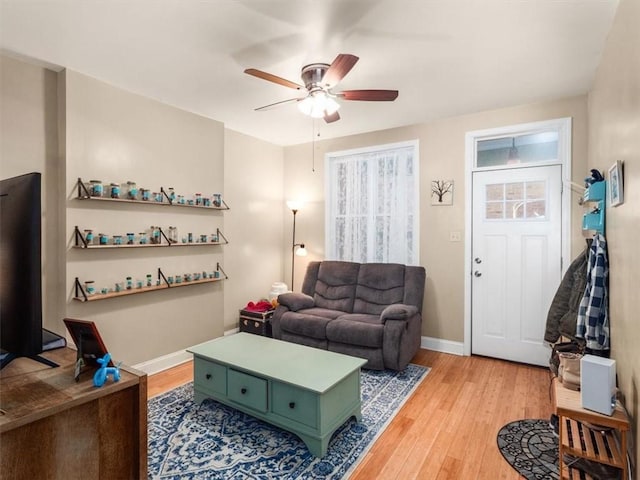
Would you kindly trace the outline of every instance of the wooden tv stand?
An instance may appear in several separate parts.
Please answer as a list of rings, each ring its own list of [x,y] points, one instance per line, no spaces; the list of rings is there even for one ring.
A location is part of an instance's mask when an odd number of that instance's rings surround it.
[[[147,378],[145,373],[121,366],[121,380],[114,383],[110,378],[101,389],[93,386],[93,368],[82,374],[78,383],[74,381],[75,350],[65,348],[47,352],[41,355],[59,364],[58,368],[50,368],[27,358],[17,359],[0,371],[0,455],[1,460],[0,479],[72,479],[77,478],[106,479],[147,479]]]

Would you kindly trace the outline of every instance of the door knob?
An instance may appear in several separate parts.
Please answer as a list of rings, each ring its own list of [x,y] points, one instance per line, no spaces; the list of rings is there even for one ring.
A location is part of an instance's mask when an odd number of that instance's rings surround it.
[[[479,271],[475,271],[474,274],[475,277],[479,277],[483,274]]]
[[[474,259],[475,263],[479,264],[483,262],[482,261],[479,257],[477,257]]]

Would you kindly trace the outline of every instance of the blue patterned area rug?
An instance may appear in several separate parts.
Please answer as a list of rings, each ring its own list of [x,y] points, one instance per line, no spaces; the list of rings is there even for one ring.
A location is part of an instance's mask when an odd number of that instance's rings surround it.
[[[199,408],[193,401],[193,384],[189,383],[149,400],[148,407],[148,467],[150,479],[192,480],[199,479],[241,479],[246,480],[291,479],[338,479],[347,478],[428,372],[428,368],[411,364],[401,372],[363,370],[361,376],[362,420],[357,423],[353,417],[335,432],[329,445],[328,452],[321,460],[310,454],[305,445],[297,436],[212,400],[205,400]]]

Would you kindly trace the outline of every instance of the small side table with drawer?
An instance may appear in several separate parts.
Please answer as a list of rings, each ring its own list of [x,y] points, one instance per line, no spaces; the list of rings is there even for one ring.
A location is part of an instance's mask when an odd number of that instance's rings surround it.
[[[241,309],[239,315],[239,331],[250,333],[272,338],[272,330],[271,319],[275,310],[271,310],[264,312],[258,312],[249,310]]]

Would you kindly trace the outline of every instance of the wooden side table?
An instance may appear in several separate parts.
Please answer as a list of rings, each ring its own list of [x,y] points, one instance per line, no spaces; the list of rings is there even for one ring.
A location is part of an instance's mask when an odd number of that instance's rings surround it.
[[[622,470],[622,479],[626,480],[628,475],[627,452],[627,433],[629,429],[629,421],[623,407],[618,403],[612,417],[582,408],[580,392],[567,389],[561,385],[556,378],[554,382],[554,402],[559,421],[559,467],[561,479],[580,479],[575,469],[570,469],[564,464],[563,455],[568,454],[574,457],[581,458],[613,466]],[[614,429],[600,430],[591,428],[592,424]]]

